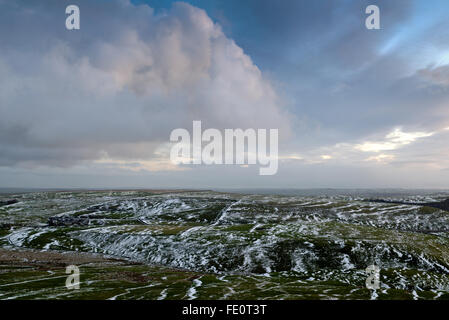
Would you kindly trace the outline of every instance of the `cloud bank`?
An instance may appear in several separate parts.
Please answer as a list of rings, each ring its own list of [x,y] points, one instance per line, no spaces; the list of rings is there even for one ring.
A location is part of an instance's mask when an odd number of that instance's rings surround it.
[[[0,166],[70,166],[85,161],[150,161],[160,157],[160,146],[168,141],[171,130],[178,128],[191,128],[193,120],[201,120],[205,126],[216,128],[280,128],[286,135],[290,130],[289,116],[282,106],[282,101],[267,78],[237,44],[223,33],[220,26],[212,21],[203,10],[181,2],[173,4],[170,10],[157,13],[147,5],[135,6],[128,1],[116,0],[106,2],[78,1],[81,12],[81,28],[78,32],[65,30],[65,1],[24,1],[0,3],[0,21],[13,26],[7,31],[2,27],[0,54]],[[160,169],[171,169],[165,165]]]

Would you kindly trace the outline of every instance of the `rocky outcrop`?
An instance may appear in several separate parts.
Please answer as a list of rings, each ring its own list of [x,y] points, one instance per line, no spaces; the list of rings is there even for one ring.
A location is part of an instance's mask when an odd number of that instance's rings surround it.
[[[397,204],[409,205],[424,206],[440,209],[449,212],[449,199],[439,202],[422,203],[416,202],[412,202],[396,201],[380,199],[369,199],[363,201],[371,202]]]
[[[0,206],[4,206],[14,204],[20,202],[16,199],[10,199],[12,200],[0,201]]]
[[[63,215],[59,216],[54,216],[49,218],[48,221],[49,226],[61,226],[80,225],[89,225],[89,219],[86,217],[75,217],[67,215]]]

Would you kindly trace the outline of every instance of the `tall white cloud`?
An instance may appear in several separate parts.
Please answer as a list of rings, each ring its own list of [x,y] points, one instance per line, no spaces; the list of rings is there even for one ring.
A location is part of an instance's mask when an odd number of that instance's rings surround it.
[[[243,50],[222,32],[221,28],[208,17],[205,11],[184,3],[175,3],[171,10],[157,14],[147,6],[135,6],[126,1],[108,2],[106,12],[95,21],[94,8],[88,1],[80,1],[81,17],[81,31],[66,31],[60,21],[64,10],[57,10],[45,2],[24,4],[15,6],[2,3],[0,19],[5,16],[27,16],[28,29],[11,29],[0,51],[0,165],[35,164],[66,166],[85,160],[98,160],[106,155],[110,158],[150,160],[159,144],[168,141],[170,130],[180,127],[190,128],[193,120],[202,120],[205,126],[217,128],[278,128],[287,135],[290,130],[290,117],[282,107],[282,102],[271,84]],[[41,36],[41,42],[35,40]]]

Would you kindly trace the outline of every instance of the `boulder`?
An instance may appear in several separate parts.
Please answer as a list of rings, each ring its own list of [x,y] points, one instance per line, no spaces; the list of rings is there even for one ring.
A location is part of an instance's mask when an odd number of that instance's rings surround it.
[[[0,201],[0,206],[2,206],[14,204],[20,202],[16,199],[9,199],[11,200]]]

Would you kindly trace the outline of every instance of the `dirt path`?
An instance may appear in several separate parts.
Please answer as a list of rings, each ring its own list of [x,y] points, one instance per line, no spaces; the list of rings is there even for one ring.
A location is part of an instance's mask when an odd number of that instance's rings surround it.
[[[54,251],[39,251],[27,249],[10,249],[0,248],[0,265],[27,265],[34,266],[39,265],[54,266],[79,265],[91,263],[98,263],[113,262],[118,263],[120,262],[125,263],[125,261],[117,259],[108,258],[98,254],[70,252],[65,253]]]

